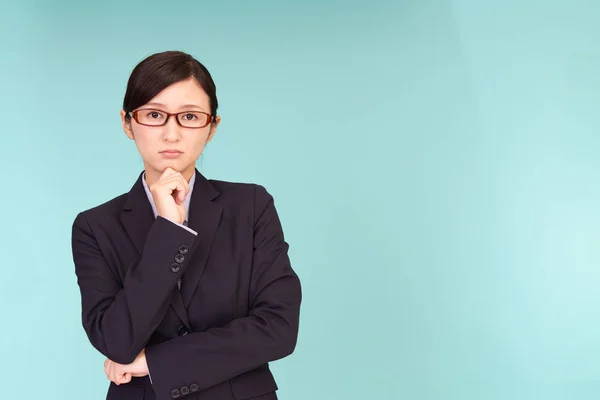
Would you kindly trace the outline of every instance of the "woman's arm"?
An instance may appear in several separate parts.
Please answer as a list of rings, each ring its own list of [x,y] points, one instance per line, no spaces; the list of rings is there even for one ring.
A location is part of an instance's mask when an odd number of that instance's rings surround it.
[[[72,233],[72,248],[75,268],[82,299],[82,314],[83,326],[92,345],[108,358],[121,364],[130,364],[147,344],[149,339],[164,317],[168,309],[171,297],[178,280],[184,272],[193,249],[195,235],[160,216],[156,218],[147,236],[145,244],[139,263],[130,266],[122,283],[118,279],[107,264],[84,213],[80,213],[74,221]],[[187,246],[189,252],[178,268],[172,268],[172,264],[182,245]]]
[[[291,267],[287,252],[288,248],[272,198],[263,187],[258,186],[255,195],[255,218],[253,268],[250,285],[250,310],[248,316],[234,320],[222,327],[210,329],[204,332],[191,333],[146,348],[146,359],[157,398],[169,398],[172,390],[193,385],[197,391],[205,389],[269,362],[285,357],[294,351],[297,339],[301,298],[301,287],[299,279]]]

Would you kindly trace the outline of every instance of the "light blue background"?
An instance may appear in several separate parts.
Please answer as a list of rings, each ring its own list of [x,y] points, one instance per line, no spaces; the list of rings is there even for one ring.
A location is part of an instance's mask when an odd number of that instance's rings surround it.
[[[134,145],[122,132],[118,115],[130,71],[141,59],[154,52],[170,49],[186,50],[208,66],[217,84],[222,125],[197,166],[210,178],[261,183],[274,195],[304,292],[300,336],[295,354],[273,365],[282,400],[353,399],[597,399],[600,394],[600,212],[600,50],[600,4],[596,1],[328,1],[117,2],[15,1],[0,4],[1,213],[0,250],[3,273],[0,282],[0,398],[104,399],[107,385],[101,356],[90,346],[81,327],[79,295],[70,250],[71,223],[77,213],[129,190],[143,165]]]

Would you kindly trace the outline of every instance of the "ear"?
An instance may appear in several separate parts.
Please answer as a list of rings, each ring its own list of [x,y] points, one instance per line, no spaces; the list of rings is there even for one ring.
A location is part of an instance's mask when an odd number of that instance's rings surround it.
[[[129,139],[134,140],[135,140],[131,125],[131,118],[127,119],[126,116],[126,112],[123,110],[121,110],[120,113],[123,128],[125,133]]]
[[[221,120],[221,118],[220,116],[216,116],[214,121],[212,122],[210,126],[210,130],[206,143],[210,142],[216,133],[217,127],[219,124]]]

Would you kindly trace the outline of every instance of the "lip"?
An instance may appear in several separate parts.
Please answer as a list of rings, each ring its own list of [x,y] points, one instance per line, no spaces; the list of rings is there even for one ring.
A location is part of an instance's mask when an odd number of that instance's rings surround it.
[[[162,151],[159,153],[166,157],[177,157],[182,154],[183,154],[183,152],[178,150],[173,149],[170,149]]]

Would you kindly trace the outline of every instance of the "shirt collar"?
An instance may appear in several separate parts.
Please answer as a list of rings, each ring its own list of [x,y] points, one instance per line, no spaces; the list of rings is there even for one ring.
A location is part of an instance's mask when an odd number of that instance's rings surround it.
[[[189,214],[189,206],[195,180],[196,176],[195,170],[191,178],[189,182],[189,187],[190,189],[186,196],[184,201],[184,205],[186,212],[186,221]],[[155,219],[157,216],[157,210],[150,190],[146,182],[145,177],[145,171],[142,177],[143,186],[145,190],[147,196],[152,208]]]

